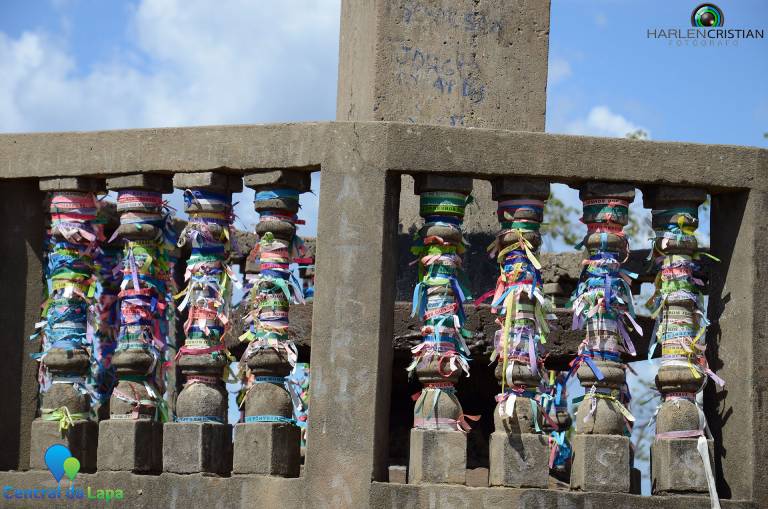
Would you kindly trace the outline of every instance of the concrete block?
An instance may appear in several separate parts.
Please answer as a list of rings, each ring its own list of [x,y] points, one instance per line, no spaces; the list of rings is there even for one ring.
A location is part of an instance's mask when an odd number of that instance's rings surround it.
[[[524,197],[533,199],[546,200],[550,194],[550,185],[548,181],[536,179],[526,179],[514,177],[501,177],[491,181],[492,189],[492,199],[497,201],[503,198],[507,198]]]
[[[235,425],[235,431],[233,465],[233,474],[258,474],[288,477],[298,477],[300,469],[300,429],[293,424],[272,422],[257,422],[253,423],[239,423]]]
[[[393,483],[403,484],[407,484],[407,467],[403,465],[389,465],[388,470],[389,475],[388,478],[388,482]]]
[[[182,474],[197,473],[217,474],[222,475],[230,473],[232,462],[232,429],[229,424],[211,423],[190,423],[171,422],[163,424],[163,471]]]
[[[100,192],[106,189],[104,180],[87,177],[65,177],[63,178],[42,178],[39,182],[39,189],[42,191],[69,191],[92,192]]]
[[[507,433],[503,431],[494,431],[490,437],[489,458],[490,462],[489,477],[490,486],[530,487],[537,488],[546,488],[548,484],[549,470],[548,465],[549,453],[548,441],[545,435],[530,433]]]
[[[302,193],[311,191],[311,172],[303,170],[275,170],[263,172],[246,174],[243,180],[246,186],[254,189],[258,189],[264,186],[281,186],[295,189]]]
[[[95,472],[97,467],[98,429],[97,423],[90,421],[77,421],[63,433],[59,431],[59,423],[54,421],[45,421],[41,419],[35,419],[31,425],[30,469],[47,469],[44,458],[45,453],[50,446],[57,444],[65,445],[74,457],[79,460],[82,472]]]
[[[99,442],[97,460],[99,471],[129,471],[139,473],[161,472],[162,468],[162,437],[163,427],[162,423],[146,419],[135,420],[131,419],[112,419],[100,421],[99,426]]]
[[[579,196],[581,200],[596,198],[617,198],[633,202],[635,195],[635,189],[634,184],[615,182],[587,181],[576,187],[579,189]]]
[[[414,194],[419,195],[424,192],[439,191],[446,191],[463,193],[468,194],[472,192],[473,186],[473,182],[471,178],[465,177],[458,177],[427,174],[414,176]]]
[[[654,494],[691,493],[708,493],[708,488],[703,461],[697,450],[697,438],[674,438],[668,439],[656,438],[651,446],[651,467],[652,489]],[[714,440],[708,440],[710,467],[714,473]]]
[[[577,434],[573,436],[573,453],[570,486],[574,490],[603,492],[626,493],[630,491],[630,438],[621,435]]]
[[[667,203],[691,202],[700,204],[707,200],[707,193],[706,189],[701,188],[677,186],[642,186],[643,198],[643,205],[647,208],[664,208]]]
[[[467,436],[459,431],[446,430],[418,429],[411,429],[408,480],[409,484],[430,483],[441,483],[466,484]]]
[[[108,190],[137,189],[159,192],[165,194],[173,192],[173,177],[169,174],[142,173],[138,174],[111,177],[106,179],[106,186]]]
[[[192,172],[188,173],[175,173],[173,177],[173,183],[174,187],[180,189],[201,188],[217,193],[232,193],[241,192],[243,187],[242,178],[240,175],[217,172]]]

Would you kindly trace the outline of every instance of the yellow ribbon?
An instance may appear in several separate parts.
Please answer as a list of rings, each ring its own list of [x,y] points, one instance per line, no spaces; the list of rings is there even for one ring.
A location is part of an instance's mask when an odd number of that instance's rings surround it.
[[[45,421],[59,421],[59,431],[63,433],[68,429],[73,426],[75,420],[87,420],[88,415],[84,413],[71,413],[67,407],[63,406],[56,409],[41,409],[42,414],[41,418]]]

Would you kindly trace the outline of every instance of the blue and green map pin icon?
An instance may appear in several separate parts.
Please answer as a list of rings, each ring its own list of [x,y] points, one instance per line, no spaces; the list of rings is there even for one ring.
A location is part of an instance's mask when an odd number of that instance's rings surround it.
[[[78,459],[74,457],[70,457],[63,461],[63,468],[66,475],[71,481],[75,481],[74,480],[80,469],[80,463]]]
[[[60,482],[65,472],[64,464],[67,459],[72,457],[70,450],[64,445],[57,444],[49,447],[46,451],[44,457],[45,462],[50,471],[57,482]],[[78,463],[78,471],[79,469],[79,461]]]

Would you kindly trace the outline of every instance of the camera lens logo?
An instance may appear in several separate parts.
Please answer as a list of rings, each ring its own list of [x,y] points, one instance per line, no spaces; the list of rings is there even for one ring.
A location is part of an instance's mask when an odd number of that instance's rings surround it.
[[[693,27],[703,27],[707,28],[714,27],[722,27],[724,24],[724,16],[722,10],[714,4],[708,3],[697,6],[693,11],[691,17],[691,23]]]

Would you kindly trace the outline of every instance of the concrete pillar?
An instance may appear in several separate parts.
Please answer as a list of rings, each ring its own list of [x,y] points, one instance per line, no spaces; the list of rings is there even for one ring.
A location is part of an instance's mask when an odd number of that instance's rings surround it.
[[[464,484],[466,475],[466,432],[469,428],[455,392],[455,386],[462,372],[468,372],[467,360],[470,355],[463,338],[463,300],[471,297],[467,292],[464,281],[461,256],[465,247],[461,227],[465,209],[470,200],[473,182],[469,178],[426,175],[416,177],[415,193],[420,196],[420,213],[425,222],[419,233],[419,240],[411,251],[418,257],[420,278],[414,293],[414,310],[425,323],[421,330],[425,341],[413,349],[414,359],[408,370],[416,374],[423,388],[414,408],[414,427],[411,432],[410,444],[409,483],[434,482]]]
[[[254,207],[261,217],[255,229],[259,237],[257,265],[249,268],[255,272],[249,279],[253,286],[248,297],[251,308],[247,320],[251,327],[240,339],[249,342],[240,364],[247,366],[247,391],[242,402],[245,422],[235,425],[235,436],[233,472],[295,477],[299,476],[301,431],[294,421],[291,396],[286,387],[286,380],[296,362],[296,349],[289,335],[288,311],[291,302],[298,303],[303,302],[302,289],[288,269],[301,242],[295,234],[300,194],[311,190],[310,172],[274,171],[247,175],[244,183],[256,191]]]
[[[504,325],[496,334],[494,358],[498,359],[496,374],[503,390],[496,398],[498,403],[494,416],[495,429],[490,438],[490,459],[489,482],[491,486],[504,486],[545,488],[548,484],[548,438],[540,433],[543,419],[540,406],[543,367],[542,352],[549,326],[546,322],[550,306],[543,293],[539,262],[536,257],[542,241],[539,228],[543,219],[544,205],[549,196],[548,182],[511,178],[500,178],[492,182],[492,198],[498,202],[497,215],[501,228],[497,236],[494,251],[501,271],[492,303],[492,310]]]
[[[759,439],[768,428],[768,390],[765,382],[768,377],[766,360],[768,356],[768,314],[765,297],[768,293],[768,260],[765,255],[768,250],[765,214],[768,209],[768,191],[754,188],[748,191],[735,191],[712,194],[711,225],[711,253],[721,261],[714,266],[709,288],[708,316],[712,324],[707,331],[707,357],[709,365],[726,383],[725,387],[707,383],[704,393],[704,410],[715,441],[715,462],[718,491],[720,497],[760,502],[768,499],[768,471],[765,467],[765,459],[768,455],[768,441]]]
[[[95,471],[98,430],[89,390],[92,384],[91,369],[91,352],[94,335],[89,325],[89,310],[96,287],[96,279],[93,266],[93,256],[104,236],[101,227],[97,222],[97,208],[94,192],[103,188],[103,182],[89,179],[72,179],[48,179],[40,181],[40,190],[49,191],[48,202],[50,220],[46,243],[48,298],[43,307],[43,315],[38,334],[42,344],[40,378],[43,382],[39,418],[32,423],[31,437],[30,466],[34,469],[46,469],[44,453],[52,444],[64,444],[79,461],[84,472]]]
[[[174,422],[164,423],[163,470],[167,472],[225,474],[231,470],[232,430],[227,421],[228,394],[225,387],[223,374],[228,372],[229,356],[223,341],[223,335],[229,322],[231,294],[236,281],[228,263],[234,236],[233,228],[232,193],[242,191],[242,180],[239,176],[213,172],[179,173],[174,175],[174,186],[184,192],[185,210],[190,218],[180,237],[178,246],[190,245],[191,251],[185,277],[188,286],[178,295],[182,299],[178,307],[179,312],[186,310],[189,317],[184,324],[185,344],[179,349],[176,360],[186,383],[176,399]]]
[[[698,246],[695,231],[699,224],[698,207],[708,198],[704,189],[656,186],[646,189],[644,193],[645,206],[652,209],[653,227],[656,234],[653,252],[657,274],[654,308],[658,314],[656,326],[656,347],[662,349],[662,362],[656,378],[656,384],[663,397],[656,418],[656,437],[651,449],[653,493],[675,493],[708,492],[710,485],[716,497],[713,475],[713,441],[706,438],[709,432],[697,396],[703,390],[710,372],[705,356],[707,319],[703,301],[704,279],[700,269]]]
[[[577,375],[586,393],[577,411],[570,485],[572,489],[587,491],[626,492],[630,491],[630,441],[627,435],[633,419],[627,407],[629,400],[622,354],[635,352],[628,335],[633,323],[632,297],[628,283],[621,277],[620,268],[628,253],[629,245],[622,228],[628,223],[628,206],[634,199],[635,190],[631,184],[588,182],[579,189],[584,208],[582,220],[587,226],[588,232],[583,242],[587,256],[574,303],[574,329],[585,328],[586,334],[577,358]]]
[[[44,201],[45,193],[39,189],[39,183],[36,179],[10,180],[0,181],[0,190],[4,198],[0,203],[0,216],[7,218],[5,234],[0,241],[0,260],[14,260],[10,263],[0,264],[0,282],[4,291],[0,294],[0,321],[3,325],[2,330],[3,354],[0,358],[0,371],[6,379],[13,382],[0,384],[0,399],[3,403],[4,416],[0,421],[0,436],[4,437],[0,444],[0,470],[25,470],[29,467],[30,455],[30,427],[37,414],[39,388],[37,379],[38,363],[31,355],[40,351],[40,343],[28,340],[40,318],[40,303],[44,296],[44,262],[43,251],[45,224],[48,213]]]
[[[145,473],[160,471],[162,463],[162,423],[167,417],[162,369],[169,340],[169,321],[173,314],[172,251],[175,247],[175,240],[167,227],[162,195],[172,191],[172,180],[170,176],[151,174],[137,174],[107,179],[107,188],[118,192],[117,212],[120,216],[120,224],[114,235],[124,243],[123,260],[123,278],[119,295],[120,325],[117,349],[112,360],[118,379],[110,403],[110,418],[100,423],[100,441],[98,453],[98,470],[119,470]]]

